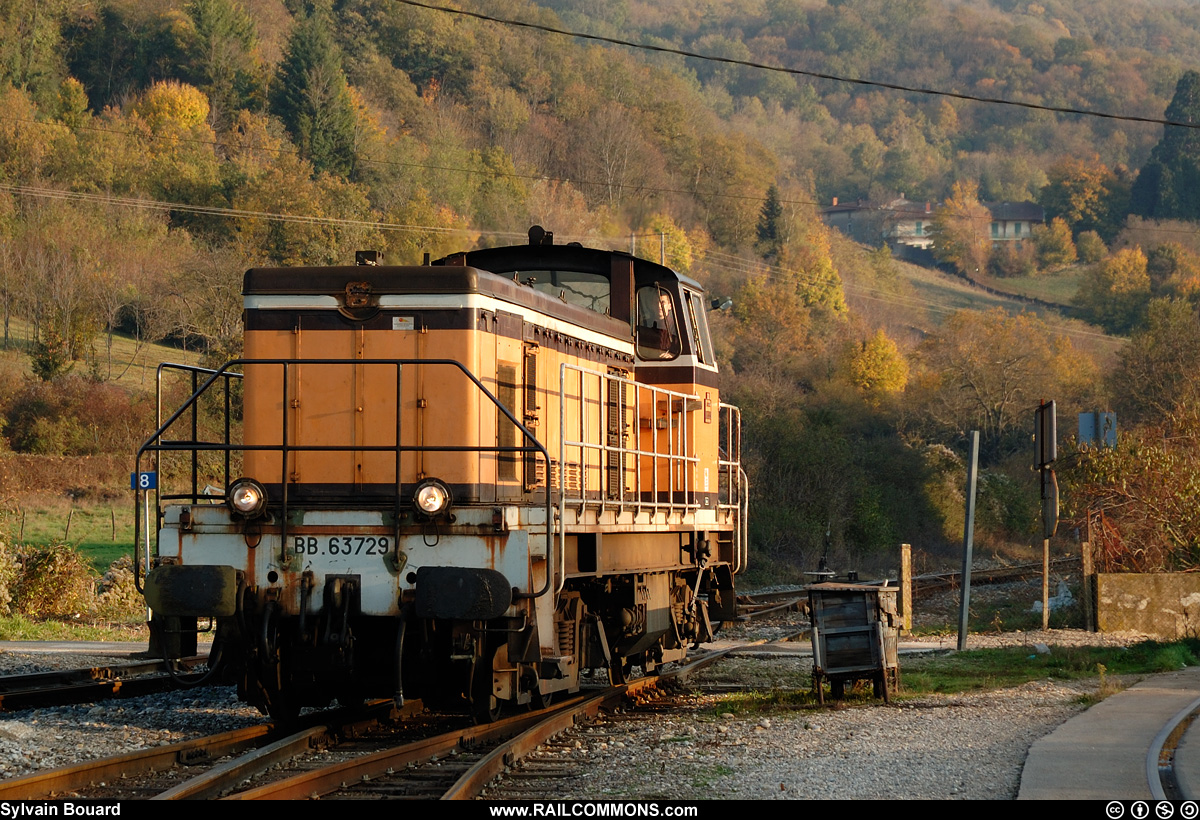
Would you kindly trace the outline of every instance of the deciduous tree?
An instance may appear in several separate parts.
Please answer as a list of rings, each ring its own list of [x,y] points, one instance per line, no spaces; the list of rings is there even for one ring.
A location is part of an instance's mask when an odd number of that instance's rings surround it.
[[[990,212],[979,202],[977,182],[969,181],[959,181],[954,183],[950,197],[935,211],[930,230],[933,240],[933,252],[939,261],[953,265],[961,272],[970,275],[986,270],[991,249],[988,227],[991,221]]]
[[[1087,357],[1075,350],[1069,341],[1031,314],[1011,315],[999,308],[986,312],[958,311],[921,343],[916,354],[921,369],[907,390],[916,406],[922,407],[934,434],[964,437],[970,430],[980,430],[983,450],[990,457],[1001,456],[1026,445],[1030,409],[1042,398],[1054,398],[1066,409],[1075,405],[1094,375],[1094,366]]]
[[[1076,235],[1085,231],[1094,231],[1111,240],[1119,229],[1124,217],[1128,198],[1128,183],[1094,156],[1089,159],[1069,157],[1054,164],[1047,172],[1048,182],[1037,197],[1045,209],[1047,218],[1062,218]]]
[[[1116,333],[1127,333],[1141,321],[1151,294],[1151,284],[1147,269],[1147,260],[1140,248],[1122,250],[1088,269],[1075,297],[1075,302],[1089,319]]]
[[[902,391],[908,382],[909,370],[907,361],[897,345],[880,328],[874,336],[862,341],[849,357],[848,370],[851,383],[862,392],[871,403],[878,404],[884,397]]]
[[[1103,238],[1095,231],[1088,230],[1080,233],[1076,239],[1076,249],[1081,262],[1091,264],[1098,262],[1109,252]]]
[[[1077,253],[1068,224],[1063,218],[1056,217],[1046,225],[1035,225],[1032,232],[1039,265],[1043,270],[1053,272],[1076,262]]]
[[[1165,419],[1181,404],[1195,403],[1200,396],[1200,386],[1194,377],[1200,368],[1200,322],[1194,305],[1183,299],[1154,299],[1148,305],[1146,326],[1132,336],[1129,343],[1119,351],[1117,365],[1108,379],[1109,391],[1123,424],[1153,423]]]

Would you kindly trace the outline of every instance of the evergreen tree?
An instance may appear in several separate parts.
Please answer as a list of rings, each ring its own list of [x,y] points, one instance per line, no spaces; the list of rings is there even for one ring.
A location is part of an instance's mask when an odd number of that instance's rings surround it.
[[[1166,126],[1162,137],[1134,184],[1131,194],[1132,213],[1156,219],[1200,220],[1200,129]],[[1200,124],[1200,72],[1188,71],[1179,79],[1173,99],[1165,111],[1167,120]]]
[[[304,157],[310,161],[316,170],[347,176],[352,172],[355,158],[354,147],[355,118],[353,105],[337,49],[329,33],[325,14],[314,13],[297,24],[291,36],[271,89],[271,111],[282,120]]]
[[[187,59],[186,78],[206,93],[213,107],[214,126],[220,131],[228,125],[236,111],[242,108],[260,109],[265,95],[265,78],[258,52],[258,37],[253,20],[238,0],[192,0],[184,6],[192,27],[186,38],[185,50]]]
[[[780,225],[783,217],[783,212],[778,189],[775,184],[771,184],[767,191],[766,200],[762,208],[757,226],[757,237],[759,250],[765,258],[778,253],[782,244]]]

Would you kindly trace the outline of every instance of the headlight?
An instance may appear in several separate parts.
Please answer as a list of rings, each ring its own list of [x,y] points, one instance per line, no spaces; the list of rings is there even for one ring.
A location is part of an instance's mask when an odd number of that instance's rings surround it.
[[[236,513],[246,518],[256,517],[264,512],[266,504],[266,492],[262,485],[253,479],[242,478],[233,482],[230,486],[226,496],[230,508]]]
[[[435,517],[448,512],[452,501],[449,489],[444,483],[437,479],[426,479],[419,484],[413,496],[413,503],[418,512],[430,517]]]

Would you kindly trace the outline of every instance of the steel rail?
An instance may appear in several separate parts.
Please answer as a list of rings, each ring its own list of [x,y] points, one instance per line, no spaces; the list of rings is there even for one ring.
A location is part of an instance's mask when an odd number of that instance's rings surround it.
[[[335,745],[334,735],[355,734],[357,730],[396,715],[392,700],[381,700],[368,705],[364,712],[350,712],[352,720],[345,722],[336,720],[304,729],[230,760],[151,798],[155,800],[204,799],[213,798],[277,764],[291,760],[321,746]],[[421,701],[413,699],[400,711],[399,715],[414,714],[424,710]],[[347,710],[338,710],[334,716],[347,714]]]
[[[298,774],[286,779],[227,796],[228,800],[291,799],[307,799],[335,792],[348,783],[378,778],[414,763],[427,761],[432,757],[442,757],[454,752],[467,750],[481,743],[490,743],[521,732],[545,718],[545,714],[531,713],[511,717],[489,724],[473,726],[448,732],[415,742],[369,754],[328,767]],[[555,711],[571,708],[580,699],[576,698],[558,707]]]
[[[1044,567],[1041,562],[988,569],[973,568],[971,572],[971,586],[1009,582],[1023,579],[1030,576],[1041,576]],[[961,571],[916,576],[913,580],[914,594],[921,594],[958,587],[961,583]],[[1078,557],[1058,558],[1051,562],[1051,568],[1058,568],[1080,562]]]
[[[167,673],[166,661],[159,660],[138,663],[19,674],[0,677],[0,711],[13,711],[39,706],[71,704],[109,698],[126,698],[158,693],[176,688],[173,677]],[[188,669],[207,661],[207,656],[194,656],[180,660],[179,664]],[[183,676],[185,680],[198,679],[199,675]]]
[[[164,771],[181,764],[190,764],[239,752],[261,742],[274,728],[269,724],[261,724],[210,736],[54,769],[0,782],[0,800],[41,799],[86,787],[93,783],[137,775]]]
[[[481,745],[500,744],[468,769],[450,788],[443,799],[461,799],[474,796],[504,767],[546,738],[628,698],[669,680],[682,680],[698,669],[714,662],[733,649],[763,643],[759,641],[711,653],[679,669],[609,688],[592,696],[578,696],[548,710],[509,717],[491,724],[467,727],[416,742],[373,753],[228,796],[232,800],[289,799],[311,799],[333,794],[355,783],[372,781],[395,773],[411,765],[472,750]]]
[[[805,602],[805,598],[801,597],[795,597],[776,604],[764,604],[758,607],[752,608],[754,605],[743,605],[739,609],[737,620],[742,621],[748,620],[765,615],[793,609]]]
[[[713,652],[684,666],[657,676],[644,677],[607,690],[560,714],[554,714],[487,755],[461,777],[442,799],[468,799],[474,797],[497,775],[506,767],[550,738],[586,718],[594,718],[602,708],[610,708],[627,698],[655,688],[666,681],[684,681],[693,673],[719,660],[736,647],[732,647]],[[761,644],[765,641],[754,641],[735,648]]]
[[[205,799],[217,796],[224,790],[279,763],[283,763],[322,744],[330,734],[329,726],[321,725],[293,734],[215,767],[149,799],[154,800]]]
[[[765,640],[750,643],[715,651],[684,666],[657,676],[645,677],[611,688],[589,698],[569,709],[565,708],[551,714],[487,754],[460,777],[441,799],[446,800],[471,799],[478,795],[487,784],[515,761],[532,751],[555,735],[584,720],[594,718],[602,708],[611,708],[626,698],[658,687],[660,683],[668,681],[684,681],[693,673],[719,660],[734,649],[765,643]]]

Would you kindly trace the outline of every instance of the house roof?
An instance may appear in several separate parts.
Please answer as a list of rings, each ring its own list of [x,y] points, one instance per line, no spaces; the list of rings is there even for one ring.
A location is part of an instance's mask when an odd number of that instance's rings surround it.
[[[824,208],[822,212],[827,214],[836,213],[852,212],[862,210],[875,210],[880,206],[875,203],[860,199],[852,202],[840,202],[831,206]]]
[[[995,221],[1018,221],[1045,222],[1045,216],[1043,207],[1033,202],[996,202],[992,203],[982,203],[990,212]]]
[[[926,215],[930,215],[937,204],[928,202],[916,202],[900,198],[884,202],[871,201],[860,199],[849,202],[841,202],[823,209],[823,214],[832,214],[865,211],[876,211],[896,216],[917,218]]]
[[[919,219],[924,216],[931,216],[941,203],[911,201],[904,198],[899,198],[885,202],[876,202],[860,199],[849,202],[841,202],[823,209],[823,213],[827,215],[865,211],[877,211],[886,213],[894,217]],[[983,202],[994,221],[1020,221],[1045,222],[1044,208],[1035,202]]]

